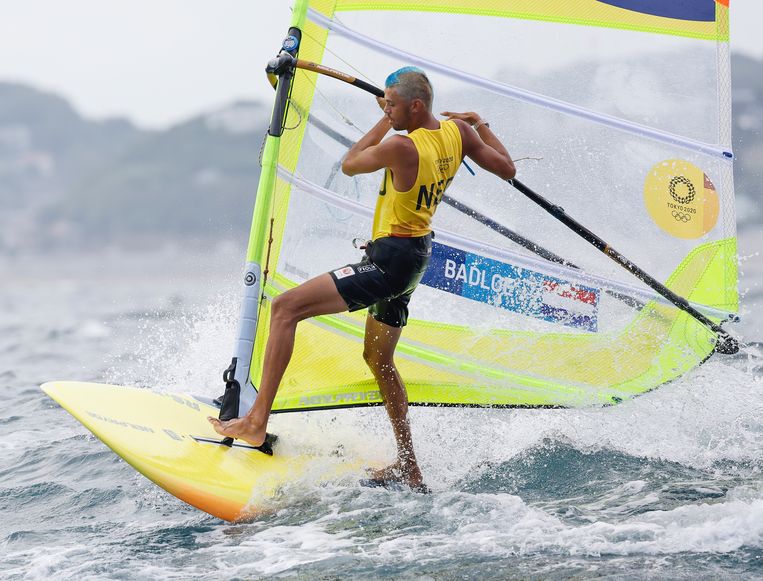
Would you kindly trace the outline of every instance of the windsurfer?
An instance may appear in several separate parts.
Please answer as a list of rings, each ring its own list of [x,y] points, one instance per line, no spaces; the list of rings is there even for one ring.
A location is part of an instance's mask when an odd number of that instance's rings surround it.
[[[272,303],[269,340],[266,347],[262,378],[256,402],[246,416],[226,421],[209,418],[215,430],[222,435],[242,439],[257,447],[265,441],[267,422],[278,387],[292,354],[297,322],[314,316],[368,308],[365,333],[364,357],[378,384],[397,441],[397,461],[389,467],[373,472],[370,481],[379,483],[400,482],[418,490],[423,489],[423,478],[415,456],[408,416],[408,401],[405,386],[394,364],[393,355],[408,316],[408,301],[425,271],[431,254],[431,220],[445,190],[453,179],[463,157],[468,156],[481,167],[506,180],[515,176],[513,161],[503,145],[477,113],[444,112],[445,121],[439,121],[432,113],[432,87],[425,73],[416,67],[405,67],[389,75],[385,84],[385,98],[379,100],[385,114],[374,127],[351,148],[343,161],[342,171],[349,176],[385,169],[375,211],[372,237],[362,261],[316,277],[275,298]],[[408,133],[384,139],[390,129]]]

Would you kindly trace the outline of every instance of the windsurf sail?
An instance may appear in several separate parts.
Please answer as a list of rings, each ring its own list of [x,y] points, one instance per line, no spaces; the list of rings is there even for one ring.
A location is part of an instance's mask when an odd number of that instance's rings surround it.
[[[559,221],[488,172],[461,170],[435,215],[435,244],[429,270],[410,303],[410,317],[395,358],[413,405],[565,407],[618,403],[679,377],[706,360],[716,349],[718,325],[737,318],[738,302],[730,106],[728,1],[531,0],[298,0],[282,55],[270,65],[276,87],[273,117],[264,150],[247,258],[244,298],[234,361],[225,379],[240,391],[239,416],[252,405],[262,368],[272,298],[317,275],[361,259],[352,239],[368,237],[381,175],[346,177],[339,168],[347,150],[381,115],[367,91],[404,64],[425,68],[435,88],[435,110],[477,110],[517,159],[518,177],[597,233],[669,294],[613,261]],[[381,404],[378,388],[362,357],[365,312],[317,317],[299,324],[293,357],[274,403],[274,413]],[[294,59],[316,64],[311,68],[290,66]]]

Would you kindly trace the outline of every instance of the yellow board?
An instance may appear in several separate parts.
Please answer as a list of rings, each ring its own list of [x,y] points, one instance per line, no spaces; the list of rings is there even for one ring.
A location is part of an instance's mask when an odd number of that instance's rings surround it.
[[[218,410],[191,397],[176,393],[162,394],[145,389],[81,382],[50,382],[41,388],[117,454],[142,474],[181,500],[214,516],[230,521],[246,520],[268,511],[268,504],[294,481],[324,483],[355,475],[359,478],[367,465],[357,460],[349,461],[330,443],[322,449],[319,442],[306,442],[304,434],[299,435],[304,420],[296,415],[282,424],[279,417],[278,439],[272,457],[237,441],[233,447],[219,445],[220,437],[213,431],[206,417],[217,416]]]

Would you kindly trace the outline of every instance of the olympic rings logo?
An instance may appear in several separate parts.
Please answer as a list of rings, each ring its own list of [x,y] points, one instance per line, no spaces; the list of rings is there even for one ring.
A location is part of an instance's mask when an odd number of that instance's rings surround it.
[[[674,176],[669,183],[669,191],[672,198],[679,204],[689,204],[695,199],[696,193],[695,187],[689,179],[683,176]],[[688,191],[685,196],[682,196],[677,193],[676,188],[678,184],[682,184],[686,187]]]
[[[672,217],[677,221],[683,222],[686,223],[691,220],[691,215],[687,214],[674,210],[672,212]]]

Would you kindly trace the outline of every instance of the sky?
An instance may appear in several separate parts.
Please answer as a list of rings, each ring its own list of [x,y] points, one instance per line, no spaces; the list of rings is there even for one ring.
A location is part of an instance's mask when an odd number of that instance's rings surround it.
[[[204,111],[210,111],[240,99],[256,99],[270,103],[272,92],[263,73],[264,63],[276,53],[291,19],[291,0],[0,0],[0,80],[26,83],[64,96],[84,115],[93,118],[124,116],[143,127],[162,128]],[[731,0],[731,50],[763,59],[763,0]]]

